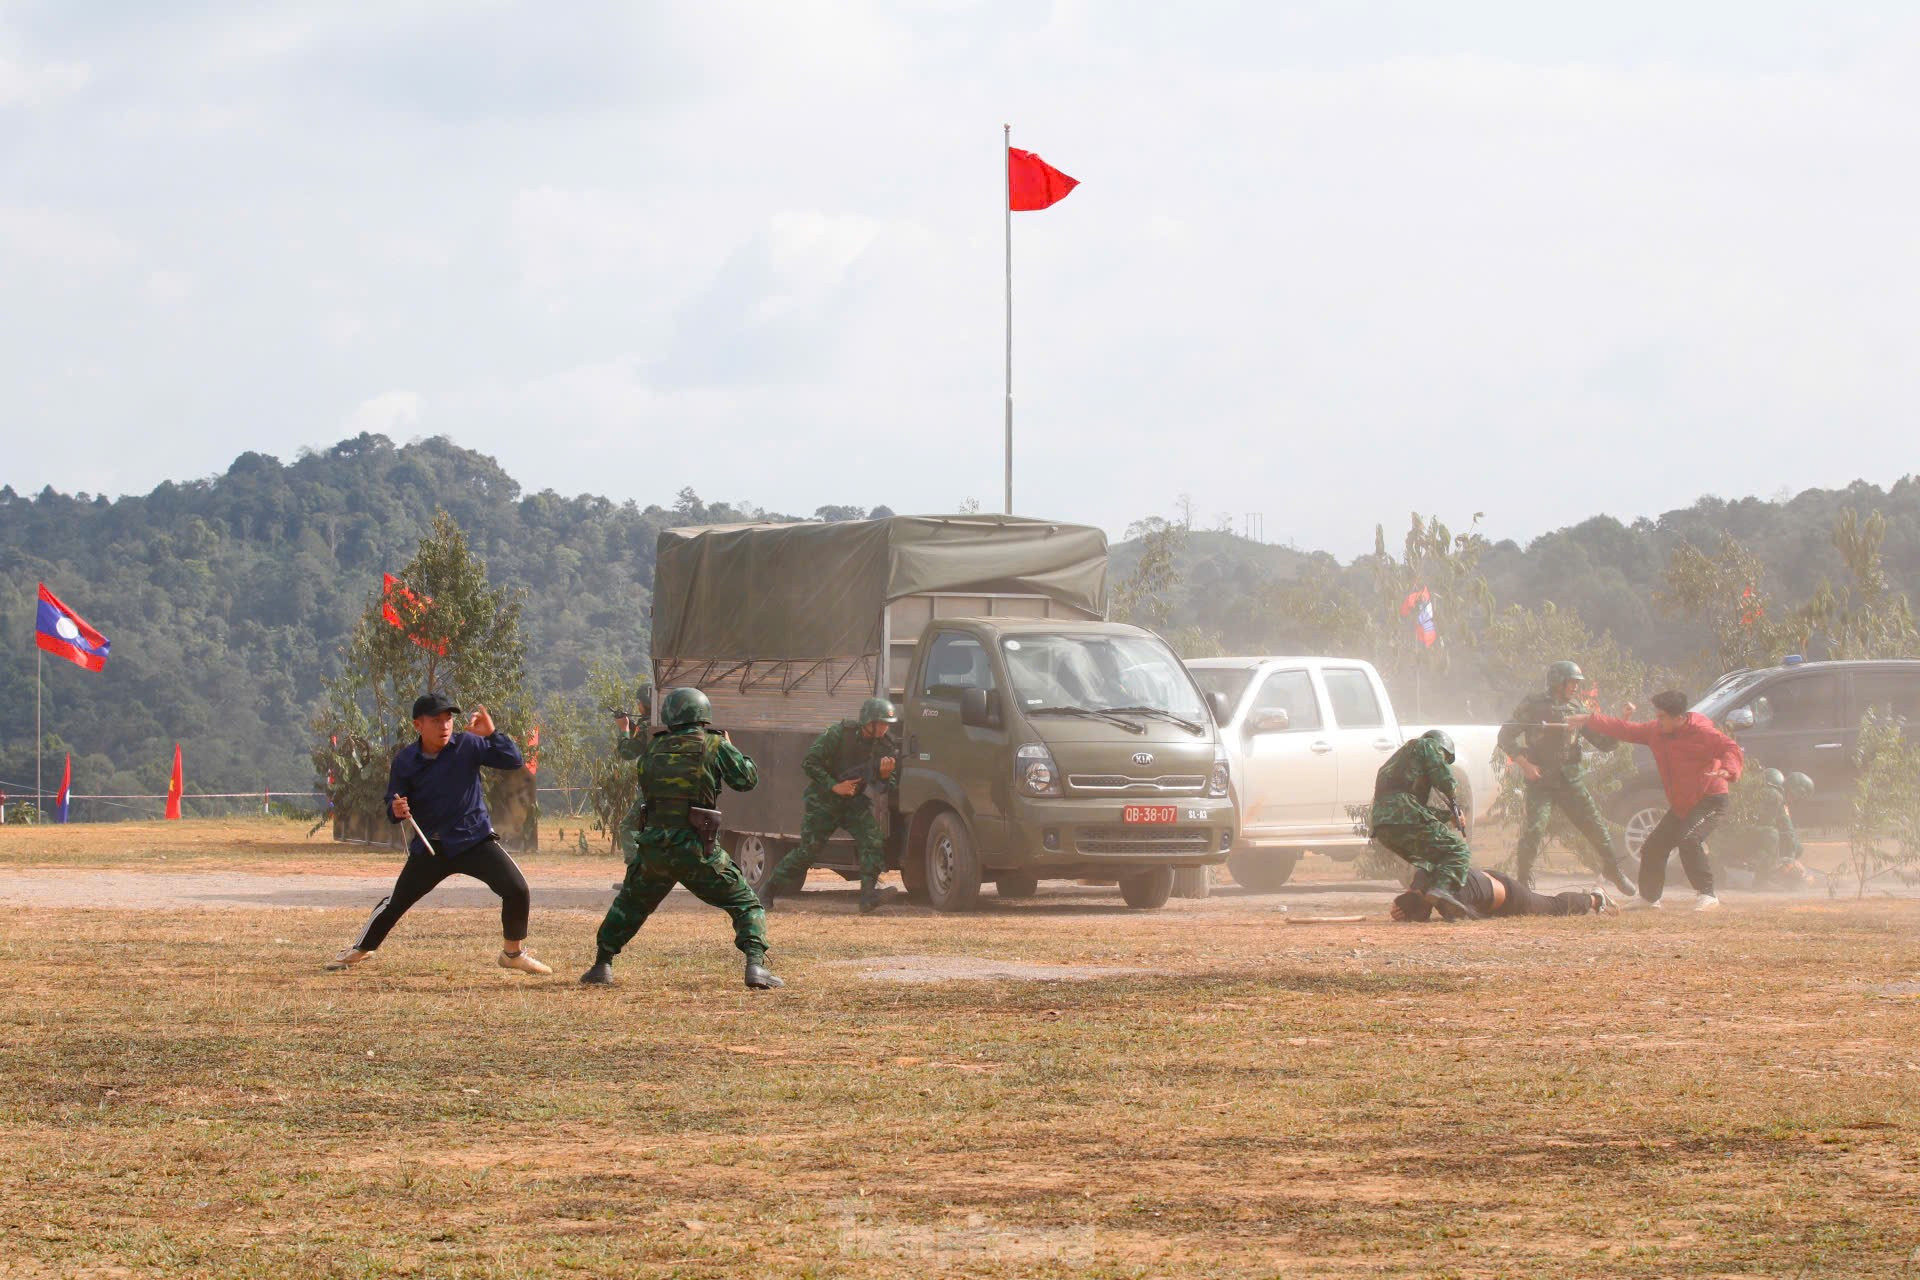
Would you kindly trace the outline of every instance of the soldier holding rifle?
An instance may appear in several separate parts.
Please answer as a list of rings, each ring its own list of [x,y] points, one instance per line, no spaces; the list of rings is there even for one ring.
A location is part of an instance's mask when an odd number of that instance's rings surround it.
[[[1547,671],[1546,690],[1523,699],[1499,733],[1498,746],[1512,759],[1524,778],[1525,818],[1516,849],[1516,879],[1529,889],[1533,887],[1535,862],[1553,812],[1557,808],[1589,844],[1599,859],[1598,869],[1624,893],[1631,896],[1636,889],[1618,862],[1604,817],[1585,784],[1584,744],[1611,753],[1620,743],[1590,728],[1570,729],[1567,719],[1590,711],[1580,698],[1585,679],[1577,663],[1563,660],[1552,663]]]
[[[806,790],[800,843],[780,862],[767,883],[761,900],[770,907],[777,893],[799,893],[808,870],[835,831],[845,829],[854,838],[861,871],[860,912],[871,913],[894,892],[878,888],[877,879],[885,870],[884,839],[869,790],[890,790],[897,786],[898,749],[889,735],[899,719],[891,702],[879,696],[864,700],[857,720],[842,720],[828,727],[815,741],[802,763],[810,784]]]

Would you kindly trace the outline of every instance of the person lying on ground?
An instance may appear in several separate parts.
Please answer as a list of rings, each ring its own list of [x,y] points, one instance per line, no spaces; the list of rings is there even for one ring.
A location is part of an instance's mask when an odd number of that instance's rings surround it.
[[[1411,888],[1394,898],[1389,913],[1394,921],[1427,923],[1435,913],[1449,920],[1461,918],[1456,907],[1466,907],[1473,917],[1571,916],[1617,912],[1618,908],[1613,899],[1602,889],[1566,891],[1554,894],[1538,893],[1511,876],[1475,868],[1470,869],[1462,886],[1444,899],[1431,895],[1425,873],[1416,873]]]

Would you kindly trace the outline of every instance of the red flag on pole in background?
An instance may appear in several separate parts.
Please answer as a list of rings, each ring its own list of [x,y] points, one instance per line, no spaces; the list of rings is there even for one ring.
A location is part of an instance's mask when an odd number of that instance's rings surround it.
[[[176,744],[164,815],[165,819],[176,820],[181,818],[181,799],[183,788],[182,758],[180,744]]]
[[[1077,180],[1052,167],[1035,154],[1024,150],[1009,147],[1007,151],[1009,171],[1009,206],[1012,211],[1031,211],[1044,209],[1063,199],[1079,184]]]
[[[540,738],[540,732],[537,725],[531,728],[527,742],[527,762],[526,767],[529,774],[537,776],[538,766],[537,754]]]
[[[56,796],[56,813],[58,822],[64,824],[69,821],[71,771],[71,755],[66,754],[62,780]]]

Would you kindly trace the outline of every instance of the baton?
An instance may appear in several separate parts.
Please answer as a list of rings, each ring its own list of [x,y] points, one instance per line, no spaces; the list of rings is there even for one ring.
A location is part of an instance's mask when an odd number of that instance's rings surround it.
[[[407,821],[415,833],[422,841],[430,856],[437,856],[437,851],[422,829],[409,811]]]

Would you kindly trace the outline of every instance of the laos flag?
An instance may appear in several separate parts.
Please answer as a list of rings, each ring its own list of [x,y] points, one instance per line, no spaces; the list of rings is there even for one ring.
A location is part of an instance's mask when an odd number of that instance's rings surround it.
[[[110,641],[67,606],[65,606],[42,582],[39,587],[35,642],[39,648],[95,672],[102,670],[109,653]]]

